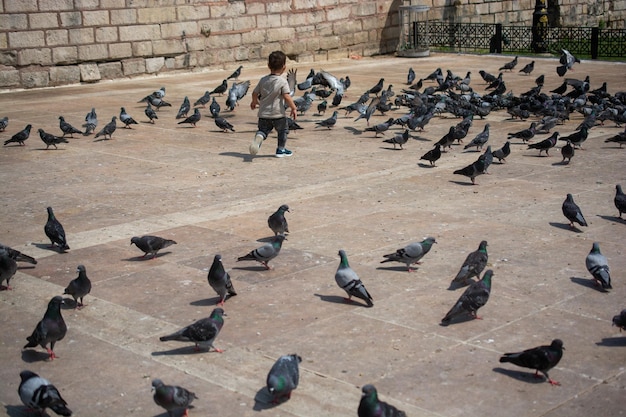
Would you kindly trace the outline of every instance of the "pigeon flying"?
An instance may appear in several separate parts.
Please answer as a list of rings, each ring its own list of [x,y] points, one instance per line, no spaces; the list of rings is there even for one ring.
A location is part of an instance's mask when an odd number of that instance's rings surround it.
[[[420,259],[430,251],[432,244],[437,243],[434,237],[428,237],[421,242],[415,242],[408,245],[403,248],[399,249],[394,253],[384,255],[385,260],[381,261],[381,263],[392,262],[400,262],[406,264],[408,272],[414,271],[410,265],[413,264],[421,264]]]
[[[349,265],[348,259],[345,250],[339,250],[338,254],[340,257],[340,263],[335,274],[335,278],[337,285],[345,291],[349,295],[345,302],[351,302],[351,298],[354,296],[365,301],[369,307],[373,307],[373,299],[356,273]]]
[[[33,348],[39,345],[48,351],[50,361],[57,357],[54,352],[54,347],[57,341],[62,340],[65,336],[67,331],[67,327],[61,314],[61,306],[64,302],[62,296],[55,296],[50,301],[46,311],[41,321],[39,321],[31,336],[27,337],[28,342],[23,348]],[[51,346],[48,348],[48,343]]]
[[[177,244],[177,242],[173,240],[167,239],[161,237],[150,235],[143,235],[145,236],[131,238],[131,245],[134,244],[141,250],[144,252],[143,258],[151,254],[152,254],[152,259],[156,257],[158,252],[159,251],[172,245]]]
[[[227,295],[236,296],[237,294],[234,288],[229,274],[225,270],[222,262],[222,258],[220,254],[216,254],[208,274],[208,283],[218,295],[219,297],[218,305],[223,306]]]
[[[194,399],[198,399],[195,393],[191,392],[186,389],[179,386],[174,386],[166,385],[159,379],[154,379],[152,382],[152,389],[154,392],[153,398],[156,404],[164,408],[167,412],[169,417],[173,417],[176,415],[175,411],[184,410],[183,416],[188,416],[188,409]]]
[[[279,357],[270,370],[266,380],[266,385],[269,392],[272,397],[272,404],[278,404],[284,398],[289,399],[293,390],[296,389],[299,383],[299,364],[302,358],[296,354],[290,354]]]
[[[224,323],[223,317],[225,314],[223,308],[215,308],[209,317],[201,319],[169,335],[160,337],[160,341],[174,341],[191,342],[195,343],[195,350],[199,351],[201,347],[208,349],[212,348],[217,352],[222,353],[223,351],[213,346],[213,342],[219,333]]]
[[[57,388],[46,379],[41,377],[35,373],[24,369],[20,374],[21,381],[18,389],[18,393],[23,403],[30,409],[39,412],[42,416],[46,415],[44,409],[49,408],[57,414],[63,416],[72,416],[72,411],[67,406],[67,402],[62,398]]]
[[[551,385],[560,385],[560,383],[551,379],[548,374],[548,371],[557,365],[563,356],[563,342],[559,339],[554,339],[550,345],[546,345],[540,346],[515,353],[506,353],[498,360],[502,363],[509,362],[519,366],[536,370],[535,377],[540,379],[539,372],[543,374]]]
[[[80,309],[86,305],[83,302],[83,297],[90,293],[92,285],[86,273],[86,269],[84,265],[78,265],[77,270],[78,274],[79,274],[77,278],[73,279],[65,289],[64,294],[68,294],[72,296],[74,300],[75,304],[75,308]],[[78,301],[80,298],[80,302]]]

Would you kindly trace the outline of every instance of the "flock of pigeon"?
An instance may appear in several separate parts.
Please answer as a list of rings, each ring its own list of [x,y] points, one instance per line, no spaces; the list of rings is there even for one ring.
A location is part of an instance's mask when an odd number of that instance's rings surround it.
[[[409,68],[406,87],[397,97],[390,84],[385,90],[383,77],[354,103],[340,107],[346,91],[350,86],[350,78],[340,79],[325,71],[311,71],[304,82],[298,83],[296,70],[290,70],[286,75],[294,96],[298,90],[306,90],[303,96],[294,98],[300,114],[305,114],[316,100],[322,100],[317,107],[318,116],[324,114],[329,106],[326,100],[334,93],[331,106],[335,108],[331,117],[316,122],[314,126],[330,130],[337,126],[339,111],[358,112],[355,122],[364,118],[368,126],[362,131],[382,135],[394,126],[401,126],[403,131],[384,141],[402,150],[411,137],[411,131],[423,131],[432,118],[447,113],[461,119],[421,158],[434,167],[445,151],[467,137],[475,117],[485,118],[492,112],[504,110],[514,118],[525,120],[533,117],[540,118],[526,129],[508,134],[509,139],[521,139],[524,144],[566,122],[573,111],[586,116],[574,133],[561,137],[555,130],[549,138],[527,145],[545,155],[561,140],[567,142],[561,149],[564,163],[571,160],[576,149],[581,149],[589,131],[597,124],[612,121],[618,125],[626,122],[626,92],[608,94],[606,85],[591,91],[589,77],[582,80],[568,78],[549,95],[542,92],[544,76],[537,77],[533,88],[517,97],[507,90],[503,75],[516,69],[517,57],[499,69],[497,77],[481,70],[481,76],[491,93],[480,94],[473,89],[470,71],[464,78],[438,69],[417,81],[415,72]],[[442,325],[480,318],[476,312],[489,301],[494,270],[485,270],[488,263],[487,241],[481,241],[477,249],[469,254],[450,284],[451,289],[467,287],[441,320]],[[194,344],[196,350],[207,349],[222,352],[214,343],[224,323],[224,305],[228,297],[237,295],[230,276],[223,265],[221,255],[216,254],[207,277],[209,284],[219,297],[218,306],[209,315],[171,334],[160,337],[161,342],[180,341]],[[200,108],[208,104],[215,123],[223,131],[236,131],[231,123],[220,116],[221,109],[214,96],[227,93],[226,107],[232,111],[249,90],[250,82],[234,82],[228,89],[227,79],[238,80],[242,66],[213,91],[207,91],[193,104],[194,112],[190,115],[191,103],[186,96],[176,116],[180,124],[196,125],[201,119]],[[42,412],[48,407],[59,415],[68,416],[72,414],[56,387],[43,377],[25,369],[20,375],[19,396],[25,405]],[[64,298],[57,295],[51,299],[43,318],[36,326],[24,348],[43,347],[53,361],[55,344],[63,339],[68,329],[60,312]],[[560,384],[549,377],[548,371],[558,364],[563,354],[563,341],[556,339],[549,344],[513,353],[505,353],[499,360],[541,372],[550,384]],[[267,375],[266,386],[276,404],[289,398],[298,385],[300,356],[291,354],[279,357]],[[271,241],[239,257],[236,261],[256,261],[271,270],[269,262],[278,256],[289,229],[285,215],[290,207],[282,205],[268,219],[268,225],[275,234]],[[335,276],[336,283],[347,295],[346,302],[352,302],[352,297],[363,300],[367,307],[373,307],[375,301],[357,274],[350,266],[345,249],[338,251],[339,263]],[[159,379],[153,379],[154,402],[171,414],[184,410],[185,416],[196,394],[180,386],[167,385]],[[429,237],[420,242],[414,242],[383,256],[381,263],[400,262],[411,272],[437,241]],[[358,417],[405,416],[404,412],[380,400],[375,387],[369,384],[362,387],[362,396],[358,409]],[[502,148],[492,151],[489,145],[475,162],[452,173],[467,176],[474,185],[477,175],[486,174],[494,158],[503,163],[512,151],[508,140]],[[85,118],[84,130],[73,127],[60,115],[61,137],[38,129],[46,148],[67,142],[66,135],[80,134],[89,135],[97,130],[97,117],[93,108]],[[586,267],[600,289],[606,291],[612,288],[608,261],[602,253],[598,242],[594,242],[586,260]],[[31,257],[0,243],[0,284],[6,282],[2,289],[11,290],[10,281],[17,270],[17,262],[38,263]],[[92,290],[84,265],[79,265],[77,278],[69,283],[64,293],[71,296],[77,309],[85,307],[83,300]],[[155,257],[159,251],[177,242],[154,235],[132,237],[131,242],[144,253],[144,257]],[[70,249],[62,226],[48,206],[48,220],[43,230],[52,243],[61,253]],[[145,114],[151,124],[158,120],[158,109],[172,106],[165,101],[165,86],[140,100],[146,103]],[[572,228],[588,226],[581,210],[568,193],[561,210]],[[490,126],[489,122],[463,148],[480,150],[489,142]],[[384,115],[394,108],[407,108],[407,114],[397,118],[390,117],[383,123],[370,126],[370,118],[377,112]],[[556,71],[561,78],[579,60],[564,50]],[[94,137],[110,140],[116,129],[118,117],[114,116]],[[620,185],[616,185],[615,205],[621,218],[626,211],[626,198]],[[4,142],[24,145],[32,128],[30,124]],[[121,107],[119,121],[129,128],[138,122]],[[626,309],[612,319],[614,325],[626,330]],[[623,145],[626,141],[626,131],[605,140]],[[534,71],[534,60],[518,71],[526,77]],[[0,118],[0,132],[8,126],[8,118]],[[302,128],[292,120],[289,129]],[[423,88],[428,81],[433,85]]]

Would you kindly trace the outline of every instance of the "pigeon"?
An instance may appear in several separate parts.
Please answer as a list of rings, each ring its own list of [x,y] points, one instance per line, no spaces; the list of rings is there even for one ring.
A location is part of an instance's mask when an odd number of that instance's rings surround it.
[[[172,107],[171,103],[167,102],[161,98],[160,97],[152,96],[152,95],[147,97],[147,102],[156,108],[156,110],[160,110],[161,107]]]
[[[27,255],[26,255],[19,251],[10,247],[0,243],[0,253],[5,252],[14,260],[18,262],[25,262],[30,263],[35,265],[37,264],[37,260]]]
[[[185,96],[182,103],[176,116],[176,119],[180,119],[184,117],[186,118],[191,108],[191,104],[189,99],[188,96]]]
[[[297,388],[299,383],[299,363],[303,360],[298,354],[290,354],[279,357],[273,365],[267,376],[266,383],[267,388],[272,398],[272,404],[278,404],[284,398],[289,399],[293,390]]]
[[[209,108],[211,115],[215,118],[219,117],[219,114],[221,110],[221,107],[214,97],[213,97],[210,105]]]
[[[407,142],[410,136],[409,135],[409,129],[405,129],[405,131],[401,134],[396,134],[393,138],[384,140],[383,142],[388,143],[390,143],[394,145],[394,149],[396,149],[396,144],[398,144],[401,150],[403,149],[403,145]]]
[[[375,132],[375,137],[378,137],[379,132],[380,133],[384,134],[384,132],[388,130],[391,125],[393,124],[394,118],[390,118],[385,122],[381,123],[371,127],[367,127],[364,131],[371,131]]]
[[[588,129],[584,125],[581,129],[567,136],[562,136],[559,140],[570,142],[573,146],[582,149],[582,143],[587,139],[588,135]]]
[[[202,106],[202,108],[205,108],[207,103],[211,102],[211,95],[210,93],[207,89],[202,96],[197,100],[194,103],[194,107],[197,106]]]
[[[604,143],[612,143],[610,142],[618,143],[620,147],[621,150],[622,146],[622,145],[626,144],[626,130],[624,131],[619,133],[613,136],[606,139],[605,139]],[[5,144],[7,143],[6,141]]]
[[[478,168],[479,166],[480,168],[482,163],[482,173],[485,174],[489,174],[488,169],[490,165],[491,165],[493,161],[493,157],[491,147],[491,145],[488,145],[487,148],[484,153],[480,155],[477,161]]]
[[[210,93],[211,95],[216,94],[222,95],[226,92],[228,88],[228,84],[226,78],[222,83],[213,89]]]
[[[303,129],[299,124],[289,117],[287,117],[288,127],[290,132],[294,130],[298,130]]]
[[[475,146],[477,151],[482,149],[482,148],[487,142],[489,138],[489,133],[490,133],[489,129],[490,125],[488,122],[484,127],[484,130],[478,134],[475,138],[466,145],[465,144],[464,149],[467,149]]]
[[[160,337],[160,341],[174,341],[191,342],[195,343],[195,350],[199,351],[200,347],[208,349],[212,348],[220,354],[224,351],[213,346],[213,342],[218,335],[224,323],[223,316],[227,316],[222,308],[215,308],[209,317],[198,320],[191,324],[169,335]]]
[[[368,90],[366,91],[370,94],[378,95],[382,90],[384,81],[384,78],[381,78],[378,82],[377,84],[376,84]]]
[[[612,320],[613,325],[619,327],[621,333],[621,330],[626,330],[626,309],[625,309],[621,311],[619,315],[614,316]]]
[[[373,114],[377,107],[380,102],[380,97],[376,97],[371,100],[369,104],[364,110],[362,113],[359,110],[359,116],[354,120],[357,121],[362,118],[366,119],[367,125],[368,127],[369,125],[369,120],[372,114]]]
[[[370,384],[362,386],[362,395],[358,409],[358,417],[406,417],[406,413],[387,403],[379,400],[376,388]]]
[[[22,402],[31,410],[36,411],[42,416],[46,415],[44,409],[49,408],[58,415],[65,416],[71,416],[72,412],[67,406],[67,402],[62,398],[60,393],[57,388],[46,379],[29,370],[25,370],[20,373],[21,382],[18,388],[18,393]]]
[[[543,74],[541,75],[535,79],[535,84],[540,87],[542,87],[544,85],[545,79],[545,75]]]
[[[482,79],[484,80],[486,84],[490,84],[496,80],[496,76],[487,72],[483,70],[480,70],[479,73],[480,74]]]
[[[242,99],[247,93],[250,86],[250,81],[247,81],[239,83],[233,83],[229,91],[227,101],[226,99],[226,104],[230,111],[233,111],[238,103],[238,101]]]
[[[441,145],[438,143],[436,143],[433,149],[430,150],[423,155],[422,155],[420,159],[429,161],[431,166],[436,166],[435,163],[441,156]]]
[[[60,128],[63,133],[64,138],[66,134],[69,134],[73,139],[73,133],[82,134],[84,133],[80,130],[72,126],[70,123],[66,122],[63,116],[59,116],[60,126]]]
[[[472,184],[476,184],[475,179],[477,176],[485,173],[485,166],[484,161],[481,161],[480,158],[478,160],[467,166],[461,169],[456,170],[452,173],[455,174],[462,175],[470,178]]]
[[[98,123],[97,116],[95,109],[96,108],[92,108],[90,112],[86,114],[85,121],[86,123],[81,126],[85,128],[85,133],[84,131],[83,135],[86,136],[94,132],[96,127]]]
[[[0,132],[4,132],[7,126],[8,126],[9,118],[5,116],[6,117],[1,118],[0,121]]]
[[[620,184],[616,184],[616,193],[614,198],[614,202],[615,206],[618,210],[620,220],[622,217],[622,213],[626,213],[626,195],[623,193],[622,188]]]
[[[115,132],[116,128],[116,123],[117,117],[113,116],[110,122],[101,129],[95,136],[95,138],[102,136],[105,141],[109,135],[109,139],[112,139],[112,134]]]
[[[233,79],[237,81],[238,81],[240,74],[241,76],[241,71],[243,67],[244,66],[239,66],[231,75],[227,77],[227,81],[229,79]]]
[[[338,111],[334,110],[332,115],[331,117],[321,121],[316,122],[317,127],[326,127],[330,129],[335,126],[337,119],[338,115]]]
[[[23,146],[24,145],[24,141],[28,139],[29,137],[32,126],[31,124],[28,124],[24,129],[15,134],[9,139],[4,142],[5,146],[10,143],[18,143],[18,144]]]
[[[412,67],[410,68],[409,68],[407,76],[407,85],[411,85],[414,83],[416,76],[416,74]]]
[[[563,158],[562,162],[564,165],[567,158],[567,163],[568,165],[571,161],[572,156],[573,157],[575,153],[575,149],[570,140],[567,140],[567,143],[561,149],[561,154]]]
[[[319,74],[324,80],[330,89],[335,91],[337,96],[343,96],[344,92],[346,88],[343,83],[342,83],[333,75],[327,72],[322,70]]]
[[[454,126],[450,126],[448,133],[443,136],[437,143],[439,145],[444,149],[447,147],[451,149],[455,139],[454,137],[456,132],[456,127]]]
[[[216,254],[214,258],[213,263],[210,268],[207,279],[209,284],[213,289],[218,294],[220,298],[217,304],[223,306],[227,295],[236,296],[237,294],[234,288],[229,274],[225,270],[222,262],[222,258],[220,254]]]
[[[508,139],[515,138],[521,139],[525,143],[529,141],[535,136],[537,124],[536,122],[532,122],[529,128],[516,132],[512,133],[508,133]]]
[[[68,294],[72,296],[74,300],[75,305],[75,309],[80,309],[85,306],[83,299],[86,295],[90,293],[92,285],[90,279],[87,277],[85,265],[78,265],[77,269],[78,277],[72,280],[64,291],[64,294]],[[78,301],[80,298],[80,302]]]
[[[60,253],[70,249],[67,243],[65,232],[63,227],[59,221],[57,220],[51,207],[47,207],[47,211],[48,215],[47,221],[44,227],[44,231],[46,235],[51,241],[51,247],[58,246]]]
[[[349,295],[345,302],[352,302],[351,298],[354,297],[364,300],[369,308],[373,306],[373,299],[356,273],[349,265],[348,259],[345,250],[339,250],[338,254],[340,257],[340,263],[335,274],[335,280],[338,286],[344,290]]]
[[[500,66],[499,71],[506,70],[512,71],[513,68],[517,65],[518,61],[518,56],[514,56],[516,57],[511,61],[506,63],[501,67]]]
[[[399,249],[394,253],[388,254],[382,257],[387,258],[379,263],[393,262],[391,261],[405,263],[409,272],[415,271],[409,266],[412,264],[420,264],[421,258],[429,252],[432,246],[432,244],[437,243],[434,237],[428,237],[421,242],[415,242],[408,245],[403,248]]]
[[[256,261],[264,265],[267,270],[270,270],[271,268],[268,264],[268,262],[276,257],[279,253],[281,249],[282,243],[285,239],[285,235],[277,234],[272,241],[258,248],[253,250],[247,254],[238,258],[237,261],[242,261],[251,260]]]
[[[521,352],[511,353],[505,353],[499,360],[500,363],[504,363],[509,362],[519,366],[536,370],[535,377],[540,379],[539,372],[543,374],[551,385],[560,385],[560,383],[551,379],[548,374],[548,371],[557,365],[563,356],[563,342],[559,339],[554,339],[550,345],[545,345],[525,350]]]
[[[570,228],[575,228],[574,223],[577,223],[581,226],[588,226],[580,209],[578,205],[574,202],[572,194],[567,194],[566,199],[563,203],[562,207],[562,211],[564,215],[570,222]]]
[[[506,161],[506,156],[507,158],[510,154],[511,150],[510,149],[510,142],[506,141],[502,148],[498,149],[497,150],[492,152],[493,157],[497,158],[500,163],[502,163],[502,161]]]
[[[443,79],[443,76],[441,68],[438,68],[430,74],[426,77],[425,76],[424,80],[431,81],[435,81],[438,79]]]
[[[55,296],[50,300],[46,311],[41,321],[39,321],[31,336],[27,337],[28,343],[22,348],[34,348],[38,345],[47,350],[50,361],[57,357],[54,352],[54,348],[56,343],[64,338],[67,331],[67,327],[61,313],[61,305],[64,304],[62,296]],[[48,348],[48,344],[51,346]]]
[[[580,59],[571,54],[568,50],[562,48],[559,62],[561,65],[556,67],[557,74],[561,77],[565,75],[567,71],[572,69],[574,63],[580,63]]]
[[[129,115],[126,111],[124,107],[121,107],[120,111],[120,115],[119,118],[122,123],[124,123],[124,127],[127,128],[131,129],[130,125],[134,124],[138,124],[133,118],[133,117]]]
[[[188,408],[190,408],[192,401],[199,398],[195,394],[182,387],[178,386],[165,385],[160,379],[154,379],[152,382],[152,389],[154,392],[153,398],[156,404],[164,408],[167,412],[169,417],[173,417],[178,414],[175,411],[184,410],[183,416],[188,417]]]
[[[530,75],[530,73],[534,70],[534,66],[535,62],[534,60],[524,66],[524,67],[518,72],[523,73],[526,75]]]
[[[216,126],[224,132],[226,132],[229,130],[233,132],[235,132],[234,126],[224,118],[220,117],[216,117],[214,120]]]
[[[201,114],[199,109],[195,107],[194,112],[191,116],[190,116],[179,122],[178,123],[179,125],[188,123],[190,124],[194,127],[196,127],[196,123],[201,119]]]
[[[539,157],[544,150],[549,157],[549,150],[556,145],[557,140],[559,133],[555,131],[550,137],[539,142],[532,144],[528,144],[528,149],[539,149]]]
[[[600,251],[600,247],[598,242],[594,242],[591,250],[587,256],[585,262],[587,269],[592,275],[596,283],[601,286],[603,290],[612,289],[610,272],[607,259]]]
[[[481,319],[477,314],[478,309],[485,305],[489,299],[491,288],[492,270],[487,270],[479,281],[474,282],[467,288],[454,305],[441,321],[442,325],[448,325],[454,319],[469,314],[475,319]]]
[[[58,149],[57,144],[64,143],[68,143],[67,139],[60,137],[54,135],[46,132],[43,129],[39,128],[38,131],[41,139],[46,145],[46,150],[48,150],[51,145],[56,149]]]
[[[163,238],[158,236],[149,235],[145,235],[140,237],[132,237],[130,245],[135,244],[145,254],[141,257],[145,257],[152,254],[152,260],[157,256],[157,252],[172,245],[177,244],[177,242],[173,240]]]
[[[458,273],[452,281],[451,285],[458,284],[462,286],[466,286],[473,282],[470,278],[475,277],[479,277],[486,266],[488,261],[487,244],[486,240],[481,241],[477,250],[468,254]]]
[[[158,119],[158,117],[156,113],[152,107],[150,103],[147,103],[147,106],[144,111],[145,115],[149,118],[150,122],[150,123],[154,124],[154,120],[157,119]]]
[[[4,250],[0,250],[0,290],[12,290],[10,285],[10,281],[17,271],[17,263],[11,256],[8,251]],[[6,286],[1,284],[6,280]]]
[[[288,205],[283,204],[272,214],[268,217],[267,221],[269,228],[273,231],[275,235],[284,235],[289,232],[288,223],[285,217],[285,212],[290,212]]]
[[[327,109],[328,105],[326,100],[323,100],[322,102],[317,105],[317,109],[318,115],[323,115]]]

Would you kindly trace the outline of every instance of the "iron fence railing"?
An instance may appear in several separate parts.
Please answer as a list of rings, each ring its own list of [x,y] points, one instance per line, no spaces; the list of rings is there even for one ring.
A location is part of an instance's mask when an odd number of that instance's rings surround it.
[[[427,38],[431,49],[435,49],[460,52],[489,52],[517,54],[533,53],[540,49],[548,52],[559,53],[561,49],[567,49],[576,56],[595,59],[602,58],[621,58],[626,59],[626,29],[601,29],[597,27],[548,27],[542,29],[540,44],[537,44],[537,36],[533,36],[533,26],[507,26],[500,24],[466,23],[451,23],[440,21],[419,21],[413,23],[414,38]]]

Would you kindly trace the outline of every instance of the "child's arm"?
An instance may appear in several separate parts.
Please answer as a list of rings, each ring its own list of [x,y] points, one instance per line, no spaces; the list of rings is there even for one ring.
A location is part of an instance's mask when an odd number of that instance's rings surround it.
[[[250,106],[253,111],[259,104],[259,100],[258,93],[253,92],[252,95],[252,100]]]
[[[293,120],[296,120],[297,116],[297,108],[290,94],[289,93],[285,93],[284,95],[283,93],[284,100],[287,104],[291,110],[290,115]]]

